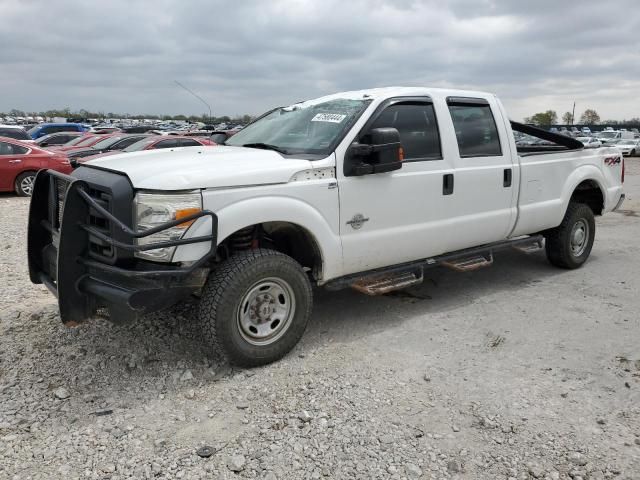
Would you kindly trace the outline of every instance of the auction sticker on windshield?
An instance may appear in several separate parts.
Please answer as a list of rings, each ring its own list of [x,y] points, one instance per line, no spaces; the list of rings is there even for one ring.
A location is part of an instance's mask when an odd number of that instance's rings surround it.
[[[341,123],[345,119],[347,115],[341,114],[318,113],[310,120],[313,122],[320,122]]]

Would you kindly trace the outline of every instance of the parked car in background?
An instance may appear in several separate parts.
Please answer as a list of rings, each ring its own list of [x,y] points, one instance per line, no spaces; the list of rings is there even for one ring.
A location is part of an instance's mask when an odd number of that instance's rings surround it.
[[[6,137],[0,137],[0,191],[14,191],[21,196],[30,196],[33,189],[33,184],[37,171],[41,169],[49,169],[64,173],[69,173],[73,170],[68,160],[64,154],[48,151],[34,145]]]
[[[115,135],[109,135],[96,143],[91,147],[75,149],[65,152],[74,166],[79,159],[113,151],[120,151],[133,144],[148,137],[150,135],[142,134],[119,134]]]
[[[33,139],[29,135],[23,127],[15,125],[0,125],[0,136],[5,137],[11,138],[22,141],[27,142],[33,142]]]
[[[615,140],[628,139],[632,139],[635,137],[634,132],[623,130],[607,130],[602,132],[598,132],[595,136],[604,144],[608,144]]]
[[[628,156],[640,156],[640,139],[630,138],[632,139],[621,139],[607,144],[607,146],[612,146],[620,150],[623,155]]]
[[[206,146],[213,146],[217,144],[207,139],[195,137],[159,136],[153,136],[134,143],[120,151],[101,152],[93,155],[78,159],[78,163],[83,163],[90,160],[120,153],[127,152],[133,152],[149,150],[185,147]]]
[[[92,133],[99,134],[107,134],[123,132],[120,128],[116,127],[109,127],[97,126],[90,129],[91,134]]]
[[[106,137],[102,135],[90,133],[86,133],[77,137],[63,145],[58,146],[54,146],[48,147],[48,149],[60,151],[64,152],[89,147],[102,140]]]
[[[84,132],[88,131],[88,127],[82,124],[78,123],[43,123],[37,125],[32,128],[27,132],[34,140],[45,135],[53,133],[62,132],[68,132],[72,131],[79,132]]]
[[[579,141],[584,144],[584,148],[599,148],[603,145],[602,144],[599,139],[592,137],[578,137],[575,139]]]
[[[59,132],[45,135],[35,140],[34,143],[40,147],[44,147],[59,146],[67,144],[70,141],[83,136],[83,132]]]
[[[592,133],[590,128],[588,127],[582,127],[581,132],[584,136],[591,135],[591,133]]]

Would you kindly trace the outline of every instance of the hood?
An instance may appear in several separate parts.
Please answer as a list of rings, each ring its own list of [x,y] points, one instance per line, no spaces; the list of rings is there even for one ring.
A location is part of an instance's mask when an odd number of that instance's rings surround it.
[[[307,160],[286,158],[274,151],[240,147],[216,146],[203,146],[153,150],[118,154],[94,159],[84,164],[124,173],[128,176],[134,187],[138,189],[181,190],[205,188],[233,187],[264,184],[287,183],[295,173],[312,167],[312,162]]]

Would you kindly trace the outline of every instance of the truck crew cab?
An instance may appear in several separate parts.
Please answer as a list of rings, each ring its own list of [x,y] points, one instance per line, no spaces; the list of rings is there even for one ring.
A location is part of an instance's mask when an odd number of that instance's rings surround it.
[[[376,295],[422,282],[424,269],[442,264],[464,271],[491,264],[493,252],[509,246],[528,251],[545,245],[549,262],[563,268],[578,268],[588,259],[595,236],[594,216],[614,210],[622,203],[623,158],[617,149],[585,150],[573,139],[509,121],[501,102],[492,94],[468,91],[395,87],[340,93],[271,110],[216,148],[191,147],[117,155],[89,162],[67,175],[45,170],[37,175],[30,212],[28,250],[31,281],[45,284],[58,298],[61,320],[72,326],[101,314],[116,322],[167,307],[193,295],[199,297],[199,315],[206,343],[223,351],[233,363],[249,367],[272,362],[289,352],[302,336],[312,309],[312,285],[334,289],[350,287]],[[516,147],[513,130],[547,140],[554,145]]]

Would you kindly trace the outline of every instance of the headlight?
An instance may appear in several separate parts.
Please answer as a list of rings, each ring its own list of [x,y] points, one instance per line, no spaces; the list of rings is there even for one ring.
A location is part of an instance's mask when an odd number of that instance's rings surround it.
[[[202,198],[199,192],[172,194],[138,193],[135,198],[135,208],[136,228],[138,232],[143,232],[162,224],[189,216],[202,210]],[[144,245],[161,242],[180,240],[194,220],[169,228],[145,237],[137,239],[137,245]],[[153,261],[170,262],[177,247],[166,247],[157,249],[136,252],[134,256]]]

